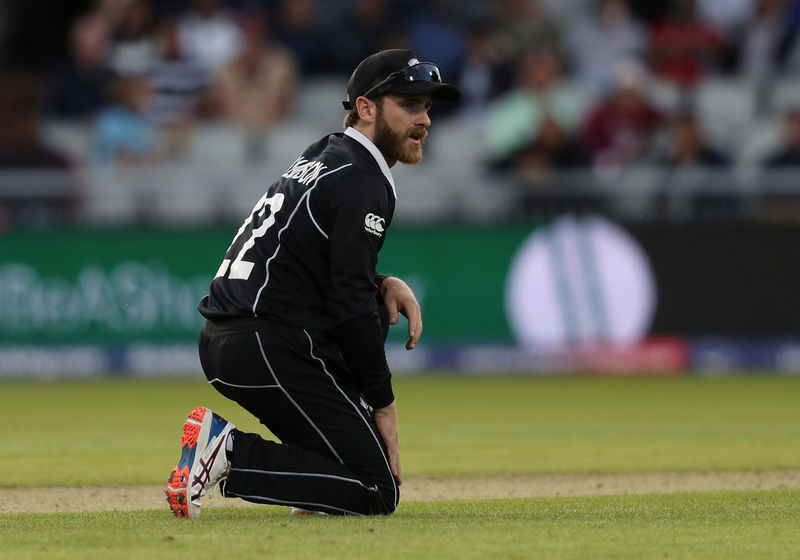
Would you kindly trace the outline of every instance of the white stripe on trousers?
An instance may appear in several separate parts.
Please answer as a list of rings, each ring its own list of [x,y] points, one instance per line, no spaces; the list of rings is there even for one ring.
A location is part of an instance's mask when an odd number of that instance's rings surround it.
[[[255,331],[256,336],[262,357],[279,387],[286,397],[297,409],[319,435],[322,440],[339,462],[339,463],[344,465],[344,462],[328,440],[322,432],[294,399],[290,395],[280,383],[265,354],[265,353],[259,332]]]
[[[241,468],[233,468],[232,466],[231,471],[259,474],[281,476],[292,476],[334,479],[359,485],[370,491],[377,491],[377,485],[369,486],[365,485],[361,480],[320,473],[309,473],[278,471],[271,471],[255,469]]]
[[[354,409],[356,413],[362,420],[373,437],[384,460],[386,467],[389,472],[389,477],[392,481],[394,492],[394,507],[396,508],[399,500],[398,494],[397,483],[391,470],[390,464],[381,444],[381,441],[372,429],[371,425],[367,421],[362,415],[357,404],[351,400],[338,384],[332,374],[328,371],[324,361],[320,358],[314,355],[313,342],[311,337],[307,331],[302,329],[309,341],[310,347],[310,354],[315,360],[319,361],[323,368],[323,370],[328,376],[336,388],[351,405]]]

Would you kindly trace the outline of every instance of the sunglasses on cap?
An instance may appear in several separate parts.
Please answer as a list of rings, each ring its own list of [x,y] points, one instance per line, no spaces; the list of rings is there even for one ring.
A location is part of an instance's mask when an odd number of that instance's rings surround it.
[[[368,98],[372,95],[379,93],[386,86],[397,79],[401,79],[407,83],[422,82],[442,82],[440,69],[435,64],[428,62],[421,62],[391,73],[383,80],[361,95]]]

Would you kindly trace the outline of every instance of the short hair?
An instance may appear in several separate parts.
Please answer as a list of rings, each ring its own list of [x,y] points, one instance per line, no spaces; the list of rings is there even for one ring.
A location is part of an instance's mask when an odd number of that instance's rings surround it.
[[[357,124],[360,120],[357,107],[354,106],[353,109],[349,110],[344,119],[343,126],[345,129],[353,126]],[[379,115],[382,110],[384,96],[382,95],[371,100],[376,103],[377,108]]]
[[[349,111],[344,118],[343,126],[346,130],[346,128],[354,126],[360,119],[357,108],[355,107]]]

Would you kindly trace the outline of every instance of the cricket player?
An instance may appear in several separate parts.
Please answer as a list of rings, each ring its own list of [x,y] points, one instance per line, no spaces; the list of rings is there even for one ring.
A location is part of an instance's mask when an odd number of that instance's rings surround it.
[[[250,412],[278,438],[281,443],[243,432],[204,406],[192,410],[183,426],[181,458],[169,477],[165,494],[175,517],[199,517],[202,497],[219,483],[222,495],[256,503],[292,506],[294,512],[362,515],[392,513],[397,507],[402,476],[399,452],[396,405],[383,345],[389,325],[398,321],[398,311],[408,318],[409,339],[405,347],[413,350],[423,329],[419,305],[412,291],[402,280],[377,274],[378,255],[392,220],[397,194],[390,168],[397,162],[418,164],[431,122],[428,113],[434,99],[457,100],[458,88],[443,82],[437,65],[419,61],[411,51],[397,49],[372,54],[359,64],[348,82],[344,132],[330,134],[309,146],[266,191],[238,230],[199,309],[206,320],[198,343],[204,373],[215,389]]]

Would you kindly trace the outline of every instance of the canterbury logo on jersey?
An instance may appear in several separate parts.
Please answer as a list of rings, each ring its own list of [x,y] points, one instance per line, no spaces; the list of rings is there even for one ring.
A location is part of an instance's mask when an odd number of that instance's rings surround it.
[[[318,161],[309,161],[301,156],[292,164],[282,176],[284,178],[295,179],[302,184],[307,185],[317,179],[320,174],[327,166]]]
[[[379,237],[381,237],[385,229],[383,224],[385,223],[384,218],[372,213],[368,213],[365,217],[365,229],[366,231]]]

